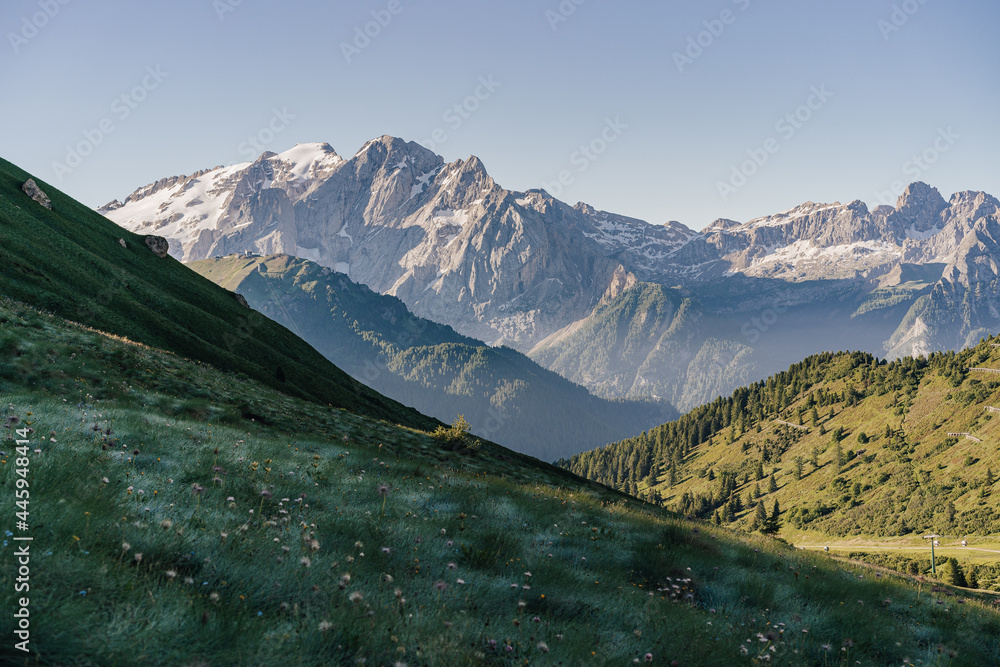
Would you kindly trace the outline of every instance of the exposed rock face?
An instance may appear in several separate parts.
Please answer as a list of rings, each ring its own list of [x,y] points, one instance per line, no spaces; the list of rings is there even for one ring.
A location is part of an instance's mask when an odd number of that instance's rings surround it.
[[[755,337],[776,332],[774,323],[754,324],[754,317],[824,303],[808,312],[818,331],[836,334],[826,345],[900,355],[957,345],[993,322],[994,303],[986,287],[996,278],[999,248],[993,246],[1000,204],[985,192],[959,192],[947,200],[926,183],[912,183],[894,206],[867,207],[863,202],[810,203],[744,223],[721,219],[697,233],[676,222],[658,225],[597,210],[581,202],[571,207],[541,190],[514,192],[499,187],[476,157],[449,163],[419,145],[387,136],[368,142],[347,161],[325,144],[302,144],[280,154],[266,152],[256,161],[160,180],[102,208],[100,212],[133,232],[158,234],[173,240],[172,254],[183,261],[240,253],[285,253],[315,261],[379,292],[397,296],[417,315],[450,325],[463,334],[528,351],[546,341],[549,357],[574,366],[573,379],[614,392],[680,385],[657,376],[681,372],[698,391],[675,389],[697,400],[726,388],[700,378],[713,363],[726,370],[719,377],[745,379],[752,347],[757,351],[754,374],[784,369],[761,353]],[[641,283],[682,287],[700,296],[705,318],[690,340],[664,336],[688,327],[689,310],[670,311],[662,308],[663,332],[650,330],[641,355],[622,344],[629,369],[608,369],[606,384],[592,368],[581,368],[562,345],[601,305],[619,301]],[[601,310],[602,324],[615,317],[633,318],[638,327],[655,312],[646,304]],[[943,315],[945,305],[963,304],[958,322]],[[880,312],[878,324],[855,324],[874,312]],[[595,342],[604,328],[591,327]],[[837,316],[836,326],[821,318]]]
[[[119,238],[118,241],[119,243],[122,247],[127,249],[127,245],[124,239],[123,238]]]
[[[22,190],[32,199],[39,204],[47,209],[52,209],[51,201],[47,195],[40,189],[33,179],[29,178],[22,186]]]
[[[165,238],[153,235],[147,235],[144,239],[146,244],[158,257],[163,258],[168,257],[169,243]]]

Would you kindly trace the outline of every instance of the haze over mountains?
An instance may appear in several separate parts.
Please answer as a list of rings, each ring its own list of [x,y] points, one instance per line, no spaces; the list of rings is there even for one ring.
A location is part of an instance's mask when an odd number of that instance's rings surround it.
[[[280,154],[265,153],[254,162],[162,179],[100,209],[101,213],[131,231],[168,237],[174,255],[185,262],[247,251],[303,257],[340,272],[378,292],[397,296],[412,312],[494,345],[506,344],[602,396],[658,396],[685,410],[781,369],[811,353],[828,349],[860,349],[891,358],[961,347],[1000,327],[997,287],[1000,228],[997,198],[982,192],[958,192],[947,200],[925,183],[910,184],[895,206],[867,207],[863,202],[807,204],[744,223],[719,219],[698,233],[677,222],[658,225],[556,200],[543,191],[512,192],[495,183],[477,157],[451,163],[418,145],[385,135],[366,144],[347,160],[326,144],[302,144]]]
[[[235,255],[189,263],[190,268],[221,286],[243,296],[252,308],[290,329],[344,371],[380,392],[448,423],[463,414],[474,434],[548,461],[596,447],[678,417],[676,409],[662,401],[612,401],[598,397],[508,347],[494,347],[459,334],[450,327],[413,316],[402,302],[352,282],[348,277],[310,261],[285,255],[255,256]]]

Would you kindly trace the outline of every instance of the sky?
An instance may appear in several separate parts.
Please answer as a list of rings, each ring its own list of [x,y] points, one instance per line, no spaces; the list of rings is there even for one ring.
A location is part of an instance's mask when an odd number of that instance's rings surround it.
[[[794,207],[804,201],[893,203],[907,183],[922,179],[946,196],[961,190],[984,190],[1000,197],[1000,39],[1000,4],[994,0],[673,0],[666,2],[619,0],[364,0],[347,3],[315,0],[178,0],[159,2],[59,0],[5,0],[0,26],[2,156],[94,208],[160,178],[255,158],[262,150],[282,151],[300,142],[326,141],[348,158],[368,140],[386,134],[421,143],[449,161],[477,155],[500,186],[516,191],[542,187],[558,198],[661,224],[674,219],[698,230],[720,217],[743,221]]]

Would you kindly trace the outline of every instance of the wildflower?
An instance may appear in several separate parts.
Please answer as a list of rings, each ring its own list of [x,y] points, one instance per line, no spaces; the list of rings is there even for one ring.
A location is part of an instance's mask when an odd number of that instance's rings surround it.
[[[529,572],[525,572],[524,575],[524,576],[529,578],[533,575]]]
[[[434,584],[435,589],[440,592],[446,589],[447,588],[447,584],[443,581],[439,581]]]
[[[389,555],[391,552],[391,548],[387,547],[381,547],[381,552],[386,555]]]
[[[446,529],[442,528],[440,532],[441,535],[445,535],[446,533]]]
[[[452,540],[448,540],[446,543],[447,548],[448,547],[452,547],[454,543]]]
[[[463,585],[467,583],[467,582],[460,578],[456,580],[456,583],[460,585]]]
[[[537,647],[542,653],[546,653],[549,651],[549,647],[547,645],[544,641],[540,641],[537,645]]]
[[[102,479],[102,483],[107,484],[109,483],[109,479],[107,477],[103,477]]]
[[[332,629],[333,624],[325,620],[318,623],[318,629],[320,633],[325,633]]]
[[[131,549],[131,545],[127,542],[122,542],[122,547],[123,551],[127,552]]]
[[[169,530],[172,526],[172,520],[168,519],[164,519],[164,520],[160,522],[160,527],[165,530]]]
[[[134,556],[135,561],[137,564],[141,562],[143,558],[143,553],[139,552],[137,552]]]
[[[226,532],[220,532],[220,540],[224,540],[228,537],[228,533]]]
[[[287,553],[290,551],[290,547],[286,545],[284,546],[282,546],[282,551],[283,553]]]
[[[232,496],[231,496],[227,498],[227,502],[231,502],[235,501],[235,498]]]
[[[260,492],[260,496],[265,499],[269,499],[273,496],[272,492],[266,489],[265,489]]]
[[[209,597],[210,601],[215,602],[219,600],[220,596],[218,592],[212,592]]]
[[[311,566],[311,559],[307,557],[302,557],[299,562],[302,566],[307,568]]]
[[[349,596],[349,600],[353,603],[357,603],[363,600],[363,594],[358,591],[353,591]]]
[[[166,570],[165,575],[168,579],[172,579],[176,577],[177,573],[173,570]]]
[[[447,566],[448,570],[454,570],[457,568],[457,564],[454,562],[449,562]]]
[[[646,653],[644,657],[645,662],[650,663],[648,662],[652,662],[653,658],[652,654],[650,653]]]
[[[829,644],[822,644],[820,647],[823,651],[828,653],[832,650],[832,646]]]
[[[382,484],[378,486],[378,494],[383,497],[388,495],[390,489],[389,488],[386,484]]]
[[[196,483],[193,483],[191,487],[192,491],[192,493],[196,496],[204,492],[204,487]]]

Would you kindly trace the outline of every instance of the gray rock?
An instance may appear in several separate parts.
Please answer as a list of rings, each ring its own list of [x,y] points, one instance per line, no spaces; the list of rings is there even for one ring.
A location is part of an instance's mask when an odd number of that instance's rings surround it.
[[[147,235],[144,239],[146,244],[158,257],[163,258],[167,257],[169,249],[169,243],[165,238],[153,235]]]
[[[119,243],[122,247],[127,249],[127,245],[125,240],[123,238],[119,238],[118,241]]]
[[[245,297],[240,294],[235,292],[231,292],[232,295],[237,302],[245,308],[250,309],[250,307]]]
[[[50,199],[38,186],[33,179],[29,178],[22,186],[22,190],[32,199],[39,204],[47,209],[51,209],[52,208]]]

